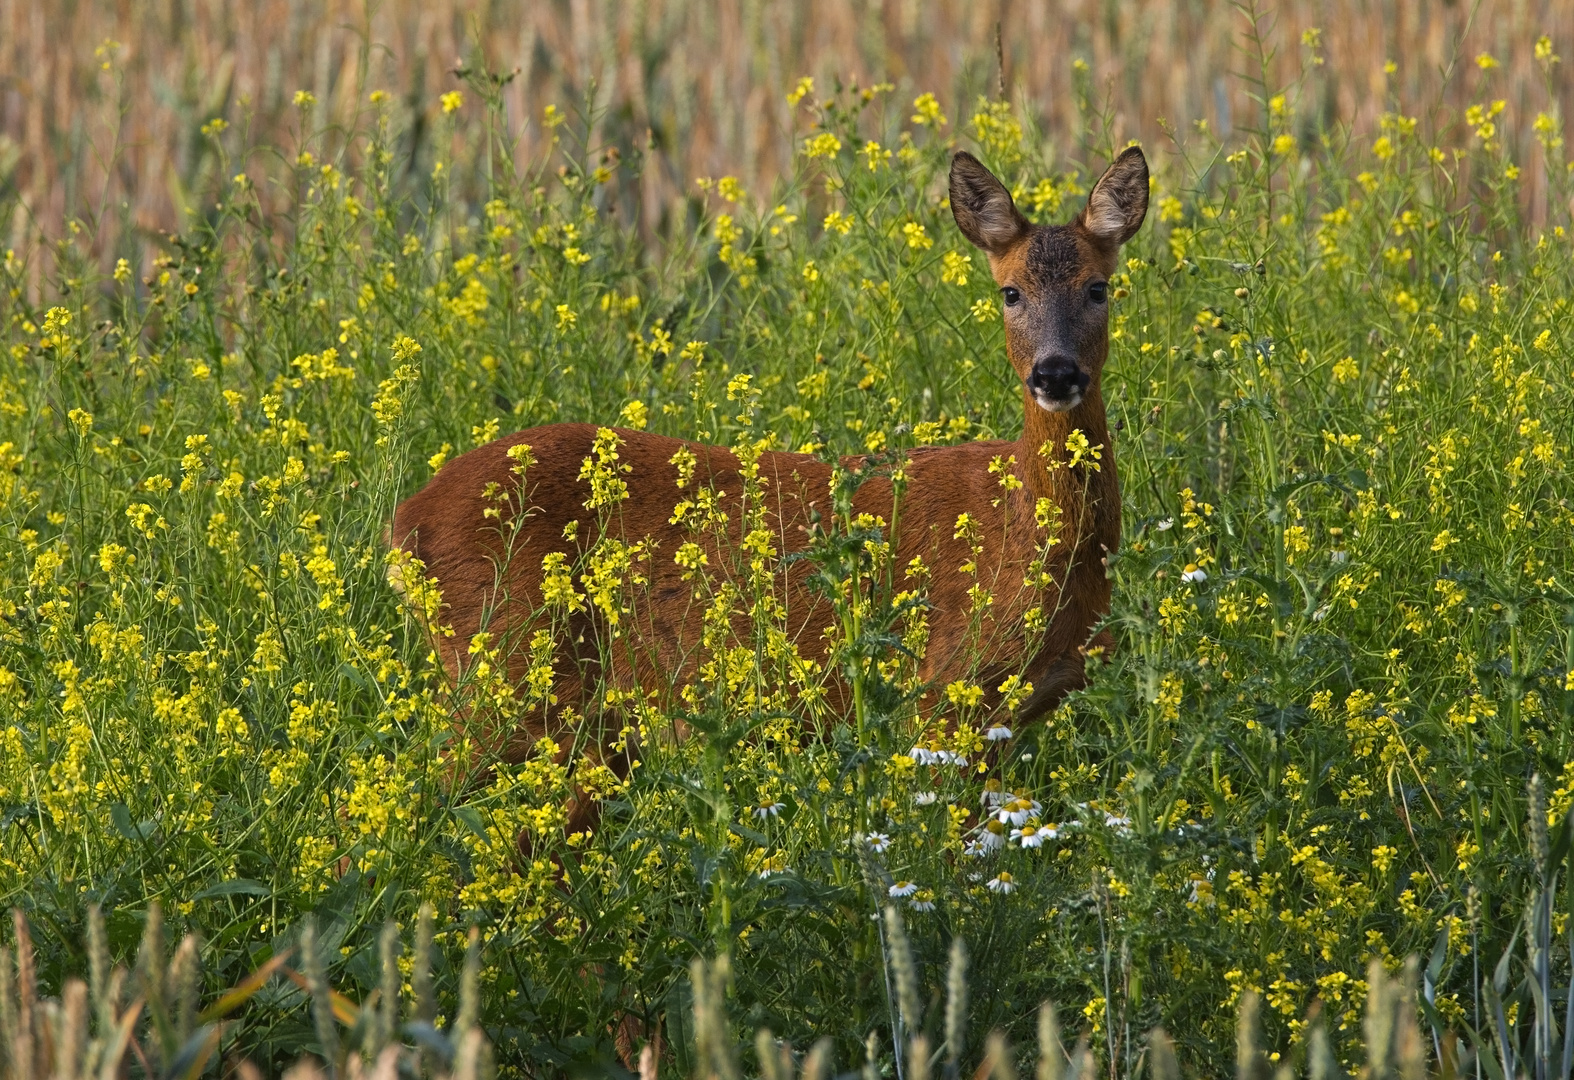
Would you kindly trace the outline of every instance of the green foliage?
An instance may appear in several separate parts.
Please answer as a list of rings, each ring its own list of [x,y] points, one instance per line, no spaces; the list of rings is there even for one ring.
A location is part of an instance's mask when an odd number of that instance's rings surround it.
[[[1357,1061],[1369,964],[1425,953],[1441,1026],[1483,1030],[1476,957],[1506,948],[1533,875],[1523,781],[1548,776],[1547,817],[1560,824],[1574,799],[1574,648],[1568,311],[1574,264],[1562,219],[1533,230],[1518,214],[1515,167],[1488,136],[1436,152],[1397,110],[1370,151],[1331,133],[1290,139],[1295,102],[1262,88],[1262,122],[1222,147],[1201,131],[1175,157],[1115,280],[1106,389],[1125,499],[1125,542],[1113,558],[1115,652],[1090,664],[1091,686],[1031,729],[983,711],[971,682],[947,687],[944,713],[919,706],[913,654],[923,644],[923,580],[889,564],[888,527],[838,502],[809,556],[837,615],[823,667],[783,641],[771,590],[781,553],[743,543],[733,592],[696,563],[695,599],[715,614],[694,680],[660,699],[600,686],[586,722],[507,764],[451,739],[456,706],[513,721],[552,687],[559,637],[543,638],[539,684],[502,680],[500,641],[478,640],[464,686],[446,687],[423,631],[444,621],[417,565],[387,560],[383,536],[394,507],[449,456],[509,431],[564,419],[624,424],[736,447],[875,454],[892,475],[911,445],[1015,435],[1022,413],[986,265],[956,235],[943,201],[951,129],[938,110],[846,88],[805,114],[800,171],[764,200],[723,177],[652,247],[611,214],[603,182],[620,161],[563,138],[535,173],[495,177],[481,206],[452,197],[446,171],[412,177],[387,126],[315,136],[296,159],[297,202],[288,222],[263,216],[244,177],[210,194],[143,284],[88,264],[64,236],[46,295],[24,291],[25,267],[7,260],[0,379],[0,890],[42,927],[40,970],[57,984],[96,902],[112,953],[129,954],[151,902],[200,937],[209,989],[235,983],[315,927],[328,982],[364,1002],[383,979],[376,927],[436,907],[434,976],[449,993],[470,923],[480,927],[479,1010],[503,1064],[537,1073],[610,1064],[623,1037],[657,1031],[687,1070],[695,956],[728,955],[733,1021],[805,1043],[825,1035],[843,1062],[898,1026],[970,1064],[995,1027],[1024,1040],[1040,1000],[1059,1000],[1098,1058],[1135,1076],[1151,1027],[1163,1023],[1185,1068],[1228,1058],[1236,1003],[1259,994],[1266,1039],[1288,1053],[1307,1047],[1306,1008],[1320,997],[1332,1055]],[[960,128],[1037,220],[1068,219],[1090,181],[1086,162],[1049,159],[1012,111],[986,102]],[[599,540],[585,562],[563,568],[562,604],[637,613],[641,559],[676,557]],[[256,995],[233,1034],[241,1051],[274,1066],[293,1059],[313,1028],[302,995]],[[880,910],[904,902],[913,1007],[889,984]],[[971,1008],[953,1017],[940,1005],[953,942],[971,949]],[[596,765],[594,738],[638,732],[643,757],[627,778]],[[587,467],[612,507],[629,484],[610,435]],[[564,835],[564,804],[576,785],[602,804],[596,828]],[[856,691],[847,709],[825,690],[831,669]],[[1563,185],[1560,144],[1548,138],[1546,168]]]

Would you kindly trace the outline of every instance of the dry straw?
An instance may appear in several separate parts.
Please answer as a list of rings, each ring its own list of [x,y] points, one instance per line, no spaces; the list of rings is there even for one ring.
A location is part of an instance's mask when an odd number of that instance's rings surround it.
[[[1109,139],[1166,146],[1163,122],[1183,137],[1199,118],[1223,133],[1254,120],[1251,81],[1265,68],[1269,86],[1288,85],[1307,70],[1300,122],[1374,132],[1379,113],[1395,106],[1448,123],[1476,101],[1506,99],[1505,130],[1515,160],[1533,159],[1532,119],[1549,105],[1533,43],[1543,33],[1566,52],[1574,48],[1574,6],[1558,0],[1284,0],[1254,25],[1230,0],[963,4],[936,0],[764,0],[716,5],[679,0],[495,5],[463,0],[222,3],[218,0],[95,0],[73,5],[0,1],[0,211],[0,245],[30,252],[74,218],[88,223],[100,257],[146,256],[133,241],[178,228],[226,172],[284,176],[277,154],[239,147],[333,146],[335,133],[360,125],[378,88],[414,124],[404,150],[428,165],[433,147],[452,155],[452,126],[477,116],[475,96],[453,117],[443,115],[438,95],[459,87],[455,65],[479,56],[494,70],[515,73],[501,96],[519,164],[537,160],[548,135],[539,121],[548,102],[569,110],[591,102],[598,118],[591,140],[649,160],[621,193],[623,204],[649,230],[678,205],[696,176],[734,174],[762,197],[775,179],[790,174],[798,122],[783,93],[804,73],[827,89],[835,78],[894,82],[899,108],[919,90],[939,93],[956,132],[978,94],[1006,91],[1062,148],[1084,135],[1074,61],[1089,64],[1095,109],[1108,112]],[[1545,180],[1527,175],[1523,194],[1536,217],[1545,211]],[[1556,75],[1553,111],[1566,116],[1573,101],[1568,76]],[[228,121],[226,160],[202,128],[217,117]],[[263,184],[261,195],[282,210],[286,191]],[[1320,30],[1315,49],[1301,42],[1311,29]],[[298,90],[316,104],[298,107]]]

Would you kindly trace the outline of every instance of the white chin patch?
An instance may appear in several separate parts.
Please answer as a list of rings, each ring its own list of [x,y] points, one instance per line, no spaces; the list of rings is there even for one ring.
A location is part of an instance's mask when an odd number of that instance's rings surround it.
[[[1068,398],[1064,399],[1054,399],[1035,392],[1033,396],[1036,403],[1045,410],[1051,412],[1064,412],[1072,410],[1082,402],[1083,398],[1082,392],[1078,391]]]

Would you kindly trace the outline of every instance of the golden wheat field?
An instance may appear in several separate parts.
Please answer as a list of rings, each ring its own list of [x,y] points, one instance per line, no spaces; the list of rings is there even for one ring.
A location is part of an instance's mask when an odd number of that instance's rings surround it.
[[[0,11],[0,187],[20,195],[0,241],[22,250],[73,218],[105,222],[96,234],[104,247],[123,231],[152,234],[180,226],[180,209],[210,182],[218,162],[200,128],[216,116],[242,126],[254,147],[289,146],[309,137],[290,102],[304,88],[322,103],[311,123],[347,131],[366,116],[366,90],[383,88],[416,118],[435,115],[437,95],[458,85],[453,69],[479,52],[494,70],[517,73],[502,93],[517,164],[537,159],[546,136],[535,119],[546,102],[594,113],[591,143],[651,156],[626,199],[651,231],[701,176],[735,175],[760,192],[792,170],[792,111],[782,96],[801,75],[868,86],[888,79],[903,96],[930,89],[951,106],[998,87],[997,26],[1006,93],[1055,145],[1072,145],[1083,135],[1074,65],[1088,64],[1095,111],[1116,139],[1139,138],[1160,152],[1203,119],[1226,139],[1235,125],[1254,123],[1253,87],[1278,86],[1297,76],[1308,59],[1303,34],[1322,32],[1299,121],[1305,127],[1375,131],[1379,114],[1401,100],[1444,128],[1458,122],[1484,76],[1474,59],[1484,53],[1500,65],[1492,89],[1518,121],[1505,134],[1516,152],[1534,146],[1529,119],[1547,107],[1564,116],[1574,104],[1574,85],[1565,77],[1550,88],[1531,55],[1536,37],[1574,35],[1574,4],[1553,0],[1296,0],[1249,12],[1225,0],[1054,0],[981,2],[777,0],[711,3],[676,0],[528,2],[225,0],[2,0]],[[1545,216],[1546,183],[1530,176],[1521,195],[1537,220]],[[1259,34],[1269,58],[1264,66],[1251,39]],[[277,162],[242,161],[253,172]],[[418,122],[410,138],[433,134]]]

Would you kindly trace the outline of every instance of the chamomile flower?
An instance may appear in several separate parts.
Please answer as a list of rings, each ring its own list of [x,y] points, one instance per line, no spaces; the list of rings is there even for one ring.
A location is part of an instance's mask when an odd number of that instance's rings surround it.
[[[1003,871],[994,878],[985,883],[986,888],[1001,894],[1008,894],[1014,891],[1017,887],[1012,876],[1009,872]]]
[[[1007,837],[1007,827],[1001,820],[991,819],[985,822],[979,833],[978,840],[984,853],[990,852],[1005,846]]]
[[[1006,799],[1000,779],[990,778],[985,783],[980,800],[982,805],[988,810],[998,806]]]
[[[908,904],[912,910],[922,912],[931,912],[935,910],[934,892],[928,888],[917,890]]]
[[[1024,849],[1037,848],[1047,841],[1056,839],[1058,834],[1054,828],[1040,826],[1029,823],[1011,831],[1011,839],[1019,843]]]
[[[926,806],[933,805],[937,800],[938,796],[936,792],[932,791],[923,791],[916,793],[913,797],[913,801],[916,806]]]
[[[757,874],[760,879],[766,879],[774,875],[783,873],[788,870],[785,855],[780,852],[765,859]]]
[[[896,883],[889,888],[888,893],[893,898],[903,898],[912,896],[920,890],[917,884],[910,881],[903,880]]]
[[[767,804],[762,804],[753,810],[753,815],[758,819],[763,821],[769,819],[779,817],[781,811],[785,808],[785,804],[780,802],[774,802]]]
[[[891,839],[889,835],[878,832],[869,834],[865,839],[872,851],[876,854],[882,854],[889,849],[891,843]]]
[[[1182,580],[1189,583],[1199,583],[1207,580],[1208,574],[1194,563],[1188,563],[1185,568],[1181,576]]]
[[[1014,737],[1011,728],[1001,725],[996,725],[987,729],[984,733],[984,738],[989,741],[995,742],[1008,740]]]
[[[998,821],[1019,827],[1026,823],[1029,819],[1038,816],[1042,805],[1028,796],[1019,794],[1002,804],[997,813]]]

